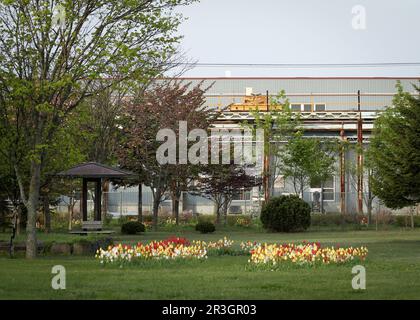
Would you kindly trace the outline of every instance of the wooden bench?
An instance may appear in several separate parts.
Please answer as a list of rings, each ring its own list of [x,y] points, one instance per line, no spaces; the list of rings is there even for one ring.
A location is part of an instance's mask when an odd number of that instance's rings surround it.
[[[82,221],[82,229],[88,231],[98,230],[102,230],[103,226],[102,221]]]

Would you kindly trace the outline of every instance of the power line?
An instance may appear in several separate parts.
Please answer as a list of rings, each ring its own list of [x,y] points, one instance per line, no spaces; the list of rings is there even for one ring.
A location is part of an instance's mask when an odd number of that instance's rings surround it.
[[[325,63],[297,64],[275,63],[181,63],[176,65],[192,67],[209,67],[250,68],[317,68],[377,68],[400,67],[420,67],[420,62],[382,62],[378,63]]]

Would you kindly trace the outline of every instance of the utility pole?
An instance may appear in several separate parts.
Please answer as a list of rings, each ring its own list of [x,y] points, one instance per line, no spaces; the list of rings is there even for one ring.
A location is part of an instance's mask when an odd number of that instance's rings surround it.
[[[340,203],[340,211],[343,216],[346,212],[346,208],[345,201],[346,197],[345,188],[345,150],[344,143],[346,139],[345,137],[344,124],[342,121],[342,127],[340,131],[340,137],[342,145],[340,148]]]
[[[271,132],[273,128],[273,124],[271,122],[270,125],[270,131],[268,132],[265,132],[264,142],[266,146],[264,149],[264,165],[263,173],[264,171],[263,181],[264,201],[266,202],[269,200],[270,196],[270,155],[271,151],[270,144],[270,134],[268,133]],[[266,111],[269,112],[269,92],[267,89],[266,94]]]
[[[270,105],[269,100],[269,92],[267,89],[266,94],[266,110],[267,112],[270,111],[269,108],[269,103]]]
[[[358,213],[363,215],[363,122],[361,112],[361,101],[360,90],[358,90],[358,109],[359,115],[357,123],[357,140],[358,144],[357,157],[357,175],[358,179],[357,183]]]
[[[264,157],[264,175],[263,179],[264,189],[264,199],[266,203],[269,199],[269,157],[270,156],[266,155]]]

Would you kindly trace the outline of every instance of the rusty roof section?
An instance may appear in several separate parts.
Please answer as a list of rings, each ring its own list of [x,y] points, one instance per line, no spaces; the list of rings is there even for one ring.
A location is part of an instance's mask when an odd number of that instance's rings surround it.
[[[106,165],[94,162],[86,162],[88,163],[83,163],[75,166],[67,170],[61,172],[56,175],[58,176],[76,178],[126,178],[135,176],[137,175],[132,172],[113,167]]]

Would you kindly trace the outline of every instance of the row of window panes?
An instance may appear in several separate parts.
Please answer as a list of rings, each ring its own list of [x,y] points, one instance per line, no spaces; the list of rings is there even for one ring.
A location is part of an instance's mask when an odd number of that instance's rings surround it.
[[[241,190],[233,195],[232,200],[250,200],[251,198],[251,191],[249,190]]]
[[[291,110],[294,111],[308,112],[312,112],[312,104],[308,103],[291,103],[290,106]],[[313,105],[313,111],[325,111],[326,109],[326,104],[324,103],[317,103]]]
[[[331,177],[327,178],[323,185],[323,199],[327,201],[332,201],[335,199],[334,194],[334,188],[335,190],[334,183],[334,176],[329,176]],[[321,185],[319,184],[314,184],[316,185],[311,185],[311,188],[321,188]]]
[[[323,193],[323,197],[324,201],[334,201],[335,199],[334,194],[334,190],[328,189],[324,189]]]

